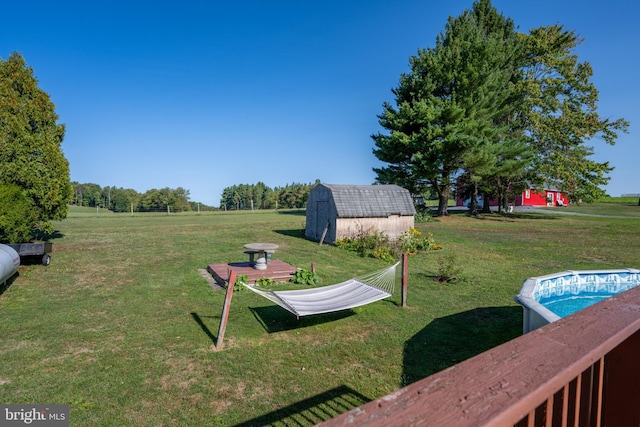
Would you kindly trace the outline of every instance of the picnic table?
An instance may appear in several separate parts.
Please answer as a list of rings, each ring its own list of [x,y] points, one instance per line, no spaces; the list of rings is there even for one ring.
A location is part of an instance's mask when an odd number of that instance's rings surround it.
[[[251,243],[243,245],[246,250],[245,253],[250,255],[250,262],[255,269],[260,270],[266,270],[271,256],[279,247],[277,244],[267,243]],[[254,257],[257,253],[257,258],[254,263]]]

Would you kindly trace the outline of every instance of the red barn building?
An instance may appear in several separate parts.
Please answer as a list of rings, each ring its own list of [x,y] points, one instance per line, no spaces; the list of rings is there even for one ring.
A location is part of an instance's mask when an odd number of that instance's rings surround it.
[[[521,195],[516,197],[515,204],[517,206],[563,206],[567,207],[569,204],[569,200],[567,196],[557,189],[552,187],[544,190],[528,189],[523,191]]]
[[[521,194],[515,197],[515,201],[508,201],[510,204],[514,202],[514,206],[562,206],[567,207],[569,204],[569,200],[567,196],[555,187],[551,186],[546,186],[544,190],[539,190],[533,187],[525,190]],[[456,199],[456,206],[468,206],[470,201],[469,199],[463,199],[458,195]],[[490,206],[498,206],[498,198],[490,201]],[[482,206],[482,201],[479,197],[478,203]]]

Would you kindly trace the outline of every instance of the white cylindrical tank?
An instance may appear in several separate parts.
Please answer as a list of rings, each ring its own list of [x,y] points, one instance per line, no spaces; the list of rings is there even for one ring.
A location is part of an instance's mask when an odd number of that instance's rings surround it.
[[[11,247],[4,244],[0,244],[0,283],[4,283],[17,272],[20,264],[20,257],[17,251]]]

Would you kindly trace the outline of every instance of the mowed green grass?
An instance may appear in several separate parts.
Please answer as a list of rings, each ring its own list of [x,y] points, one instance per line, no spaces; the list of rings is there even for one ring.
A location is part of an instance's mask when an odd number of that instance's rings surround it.
[[[444,250],[410,256],[408,308],[399,308],[400,296],[349,311],[299,319],[249,291],[234,293],[223,351],[215,348],[225,292],[214,289],[199,273],[209,264],[244,261],[243,244],[253,242],[271,242],[280,245],[275,257],[302,268],[315,263],[323,285],[339,282],[390,265],[302,238],[304,211],[153,215],[111,214],[73,209],[67,219],[57,224],[51,266],[23,265],[0,297],[0,403],[63,403],[71,405],[71,426],[311,425],[383,395],[522,334],[521,308],[513,301],[525,278],[570,269],[640,268],[640,218],[594,217],[548,213],[509,216],[487,215],[472,218],[460,213],[416,227],[424,233],[431,232]],[[442,284],[432,279],[438,272],[438,259],[453,255],[461,269],[458,283]],[[619,215],[620,206],[590,206],[602,215]]]
[[[630,200],[628,199],[617,199],[622,201],[614,204],[610,203],[598,203],[577,205],[573,204],[566,208],[567,211],[576,213],[597,215],[600,214],[607,216],[623,216],[640,218],[640,206],[638,203],[638,199],[634,199]]]

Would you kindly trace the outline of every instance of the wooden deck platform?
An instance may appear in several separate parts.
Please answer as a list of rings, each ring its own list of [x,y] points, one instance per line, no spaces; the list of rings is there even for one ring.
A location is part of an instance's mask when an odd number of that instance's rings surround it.
[[[217,283],[221,285],[228,281],[230,269],[235,270],[238,275],[246,275],[249,283],[253,283],[257,280],[265,277],[270,278],[277,282],[284,282],[289,281],[291,277],[297,270],[297,268],[283,261],[276,259],[272,259],[265,270],[258,270],[252,267],[249,262],[238,262],[226,264],[209,264],[207,269]]]

